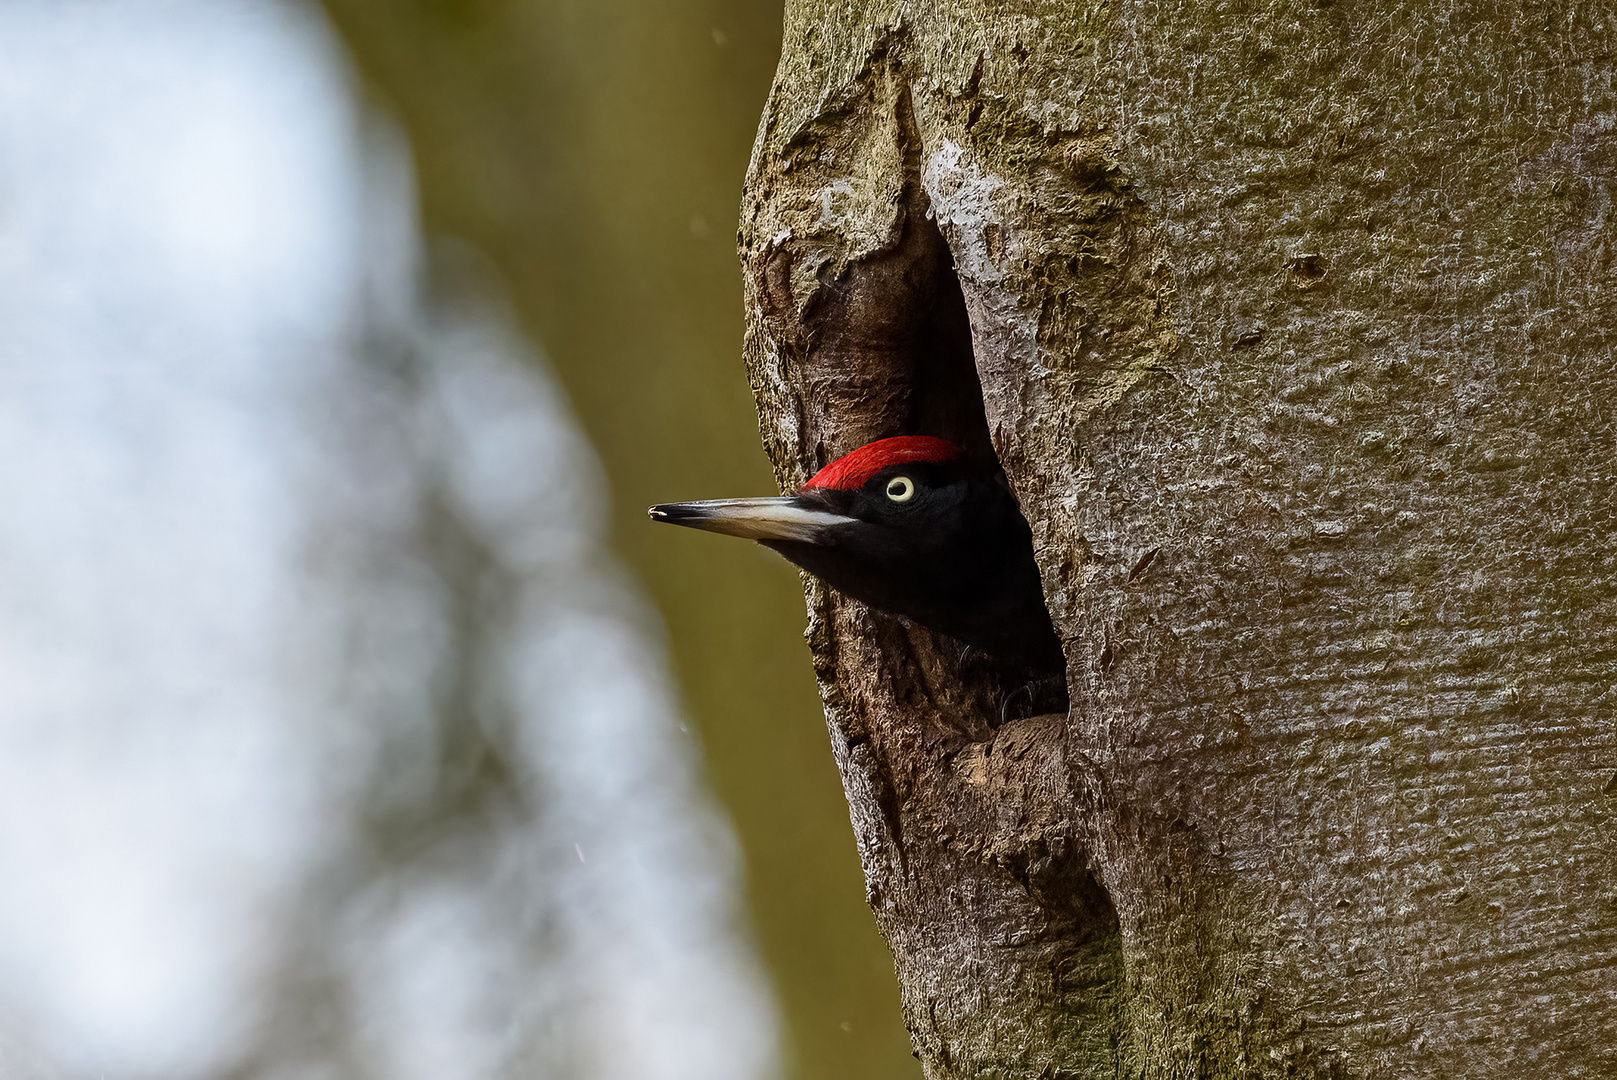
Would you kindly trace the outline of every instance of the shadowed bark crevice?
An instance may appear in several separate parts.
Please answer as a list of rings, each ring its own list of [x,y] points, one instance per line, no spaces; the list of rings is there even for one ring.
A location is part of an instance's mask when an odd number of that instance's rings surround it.
[[[892,176],[850,178],[839,175],[837,153],[822,155],[831,165],[799,164],[800,173],[825,172],[815,216],[802,227],[782,230],[751,260],[758,305],[780,353],[777,376],[800,386],[808,415],[798,453],[810,448],[809,471],[865,442],[892,435],[925,433],[952,440],[980,458],[993,457],[973,351],[971,326],[950,249],[934,221],[920,181],[920,147],[907,89],[888,71],[878,81],[889,97],[848,119],[844,154],[858,154],[865,140],[894,140],[880,149]]]

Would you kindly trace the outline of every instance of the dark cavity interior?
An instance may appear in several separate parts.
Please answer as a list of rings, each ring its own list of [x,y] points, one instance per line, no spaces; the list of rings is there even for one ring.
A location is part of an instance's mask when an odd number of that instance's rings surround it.
[[[950,248],[928,209],[918,184],[912,181],[900,236],[893,246],[830,273],[821,268],[818,289],[800,316],[808,347],[806,408],[819,414],[805,416],[805,433],[814,442],[816,468],[863,443],[888,436],[916,434],[946,437],[980,459],[997,461],[985,414],[967,307]],[[989,657],[954,648],[954,655],[935,655],[926,666],[951,687],[933,686],[949,697],[971,702],[967,726],[981,731],[1009,718],[1067,709],[1063,680],[1029,685],[1026,673],[1009,671]],[[933,648],[942,650],[955,644],[940,638]],[[910,635],[918,650],[927,650],[919,635]],[[788,280],[793,268],[787,261],[780,276]]]

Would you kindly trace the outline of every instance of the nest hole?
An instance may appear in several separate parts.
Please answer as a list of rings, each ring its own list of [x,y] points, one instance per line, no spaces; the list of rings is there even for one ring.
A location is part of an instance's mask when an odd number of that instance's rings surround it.
[[[1000,469],[986,415],[967,304],[950,247],[928,210],[918,185],[913,184],[898,241],[876,254],[854,261],[821,285],[800,317],[809,343],[806,397],[816,415],[806,417],[817,467],[866,442],[897,435],[931,435],[951,440],[976,459]],[[905,635],[920,666],[927,695],[940,706],[965,715],[958,718],[981,736],[1007,719],[1067,709],[1065,680],[1030,682],[1027,672],[958,646],[953,640],[921,631]],[[880,634],[883,651],[890,653],[896,636]],[[877,619],[899,621],[896,617],[877,614]]]

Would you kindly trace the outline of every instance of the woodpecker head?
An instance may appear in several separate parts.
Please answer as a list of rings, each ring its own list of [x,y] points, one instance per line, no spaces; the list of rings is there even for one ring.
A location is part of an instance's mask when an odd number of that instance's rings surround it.
[[[1043,673],[1062,670],[1062,652],[1045,607],[1029,529],[997,463],[973,459],[952,442],[920,435],[877,440],[829,463],[791,496],[673,503],[650,507],[651,519],[760,541],[850,597],[902,616],[1027,669]]]

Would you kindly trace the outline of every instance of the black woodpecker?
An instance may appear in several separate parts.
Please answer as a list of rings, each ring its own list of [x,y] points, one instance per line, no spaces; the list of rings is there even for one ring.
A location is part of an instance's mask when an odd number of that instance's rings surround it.
[[[973,460],[952,442],[923,435],[876,440],[830,463],[794,493],[786,496],[661,504],[648,509],[653,520],[757,540],[851,598],[904,617],[1041,677],[1063,672],[1063,654],[1044,601],[1029,528],[997,464]]]

